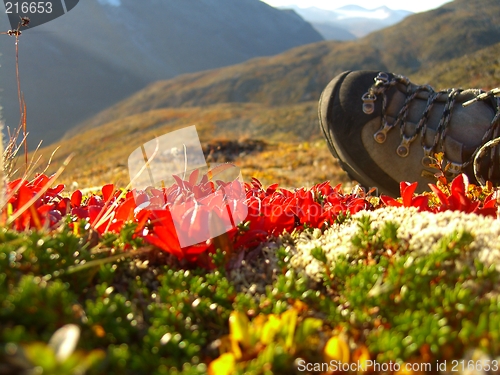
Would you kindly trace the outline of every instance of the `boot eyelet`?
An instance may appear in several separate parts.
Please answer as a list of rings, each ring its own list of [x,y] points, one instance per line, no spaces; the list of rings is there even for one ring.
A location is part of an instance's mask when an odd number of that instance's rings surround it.
[[[386,122],[384,122],[383,126],[374,134],[374,138],[376,142],[381,144],[385,142],[387,138],[387,133],[392,129],[394,125],[390,125]]]
[[[365,114],[372,114],[374,111],[375,106],[374,103],[377,97],[369,92],[368,92],[363,95],[362,100],[363,102],[362,109]]]
[[[381,129],[374,134],[374,138],[376,142],[381,144],[385,142],[387,137],[385,131],[384,133]]]
[[[396,151],[398,155],[398,156],[403,157],[403,158],[408,156],[409,154],[409,149],[408,147],[404,145],[399,145]]]
[[[383,72],[379,72],[375,79],[373,80],[377,83],[375,84],[385,83],[389,81],[389,75],[387,73]]]
[[[408,137],[403,135],[401,142],[396,151],[398,155],[398,156],[403,157],[403,158],[408,156],[410,151],[410,143],[416,138],[414,137]]]
[[[430,147],[423,145],[424,156],[423,157],[421,161],[421,163],[424,167],[429,168],[431,164],[432,164],[436,163],[436,159],[432,156],[433,148],[434,147]]]
[[[429,156],[424,156],[421,161],[422,165],[427,168],[429,168],[431,164],[432,164],[436,161],[434,159]]]

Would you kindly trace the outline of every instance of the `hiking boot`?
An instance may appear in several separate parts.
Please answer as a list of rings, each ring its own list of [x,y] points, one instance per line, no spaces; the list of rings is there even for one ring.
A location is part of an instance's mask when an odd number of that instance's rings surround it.
[[[405,76],[373,71],[347,71],[337,76],[327,86],[320,97],[319,110],[320,124],[332,154],[339,159],[341,165],[348,174],[366,188],[377,188],[378,192],[395,196],[399,196],[399,185],[400,181],[419,182],[419,192],[428,189],[428,183],[435,183],[438,170],[430,165],[436,163],[435,153],[443,152],[443,166],[447,164],[446,177],[450,179],[462,172],[467,174],[471,182],[484,184],[486,179],[498,185],[500,181],[498,147],[500,132],[500,98],[494,97],[500,93],[499,88],[486,92],[477,89],[436,91],[429,85],[414,85]]]

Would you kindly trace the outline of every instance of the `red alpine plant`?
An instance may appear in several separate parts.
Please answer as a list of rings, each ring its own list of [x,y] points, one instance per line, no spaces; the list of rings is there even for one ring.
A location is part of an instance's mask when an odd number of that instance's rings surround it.
[[[132,222],[137,225],[133,236],[142,238],[145,242],[182,260],[193,262],[205,267],[211,267],[204,254],[214,252],[221,243],[217,238],[223,236],[231,251],[239,251],[257,246],[272,236],[278,236],[285,232],[315,228],[325,229],[335,223],[339,215],[375,209],[368,197],[361,193],[344,194],[340,185],[332,187],[328,181],[316,185],[309,189],[301,188],[294,190],[284,189],[275,184],[266,188],[255,178],[249,183],[242,183],[237,177],[227,182],[216,178],[221,171],[227,170],[231,166],[225,165],[202,176],[197,169],[186,179],[174,175],[174,182],[168,187],[139,189],[123,192],[116,190],[112,184],[104,185],[99,194],[84,196],[80,190],[76,190],[69,196],[63,196],[64,185],[51,186],[54,178],[38,174],[32,181],[14,180],[7,185],[7,202],[1,213],[2,222],[16,230],[52,230],[69,214],[73,221],[86,220],[99,235],[109,232],[119,233],[126,223]],[[498,193],[489,191],[485,197],[483,192],[488,191],[470,185],[466,175],[458,175],[449,185],[430,185],[432,193],[415,194],[417,183],[400,182],[400,200],[381,195],[380,206],[415,207],[420,211],[437,212],[452,210],[496,217],[498,209]]]

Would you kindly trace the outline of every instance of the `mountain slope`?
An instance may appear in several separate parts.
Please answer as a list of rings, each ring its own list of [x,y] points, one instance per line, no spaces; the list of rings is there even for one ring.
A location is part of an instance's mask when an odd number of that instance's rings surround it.
[[[478,87],[487,90],[500,86],[500,43],[463,56],[451,60],[445,63],[434,64],[425,69],[420,70],[414,77],[415,82],[431,82],[439,89],[449,88],[453,87],[472,88]]]
[[[181,127],[195,124],[204,145],[214,139],[260,139],[272,142],[286,142],[290,144],[267,145],[262,152],[246,154],[236,159],[237,165],[241,167],[245,178],[256,176],[267,184],[278,182],[286,186],[301,186],[332,178],[336,181],[346,181],[346,176],[340,170],[337,163],[329,154],[323,141],[306,155],[302,155],[299,142],[321,140],[317,122],[317,102],[311,101],[298,104],[279,106],[269,106],[256,103],[230,103],[196,107],[169,108],[155,109],[112,121],[95,129],[90,129],[58,143],[60,147],[49,169],[49,173],[56,170],[70,153],[75,152],[75,156],[60,181],[67,184],[77,181],[84,186],[96,186],[111,182],[124,187],[129,181],[126,164],[127,157],[138,144]],[[442,63],[431,65],[411,75],[415,83],[431,82],[437,88],[460,87],[477,87],[490,88],[500,85],[500,42],[479,51]],[[54,145],[40,151],[46,157],[41,164],[46,163]],[[309,170],[304,169],[308,162],[303,158],[309,158],[309,165],[314,164]]]
[[[293,143],[320,140],[317,122],[317,102],[307,102],[294,105],[277,107],[254,103],[222,104],[200,107],[168,108],[158,109],[133,115],[110,122],[105,125],[79,133],[70,139],[57,142],[58,149],[53,158],[47,173],[54,173],[62,164],[65,158],[73,152],[74,156],[60,180],[67,184],[77,181],[84,186],[94,186],[112,182],[120,186],[125,186],[130,180],[127,168],[127,161],[130,154],[140,145],[156,137],[186,126],[195,125],[203,146],[215,139],[243,140],[250,139],[259,139],[274,143],[279,142]],[[40,165],[45,166],[56,145],[52,145],[40,150],[39,154],[43,156]],[[259,168],[260,162],[252,156],[245,161],[246,167],[251,169],[253,174]],[[341,172],[339,168],[331,157],[324,164]],[[322,142],[322,161],[329,155],[323,142]],[[328,169],[322,169],[317,173],[322,173],[323,180]],[[280,169],[282,165],[274,164],[274,168]],[[310,165],[311,161],[303,160],[304,164]],[[24,162],[19,159],[18,166]]]
[[[153,81],[170,78],[180,74],[235,64],[254,57],[274,55],[293,47],[322,40],[321,36],[307,23],[296,14],[290,14],[271,7],[258,0],[205,0],[189,1],[123,0],[119,1],[85,0],[67,14],[48,23],[24,32],[20,38],[19,50],[21,82],[27,105],[31,145],[36,145],[42,137],[48,144],[76,124],[141,89]],[[7,125],[16,127],[20,118],[16,84],[14,39],[2,34],[0,38],[0,89],[0,103],[4,108],[4,115]],[[0,30],[5,31],[9,29],[7,17],[0,17]]]
[[[269,105],[285,105],[318,99],[322,90],[332,77],[345,70],[368,69],[390,71],[410,75],[427,66],[443,62],[500,42],[500,25],[496,21],[495,15],[500,13],[500,3],[496,0],[456,0],[435,10],[410,16],[399,24],[371,34],[364,38],[349,42],[321,42],[295,48],[282,54],[272,57],[255,59],[230,67],[180,76],[172,80],[156,82],[114,106],[83,123],[67,136],[75,134],[83,129],[99,126],[115,119],[156,108],[197,106],[228,102],[257,102]]]

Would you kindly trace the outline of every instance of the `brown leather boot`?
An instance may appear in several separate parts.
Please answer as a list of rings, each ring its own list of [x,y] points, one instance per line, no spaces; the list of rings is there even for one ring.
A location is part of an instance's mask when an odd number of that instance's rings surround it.
[[[323,91],[319,104],[320,125],[332,153],[351,177],[367,188],[377,188],[379,192],[395,196],[399,195],[399,181],[418,182],[420,191],[425,190],[428,183],[435,183],[437,170],[429,166],[435,162],[435,153],[444,152],[444,165],[448,165],[447,177],[452,178],[462,172],[467,174],[472,182],[483,183],[487,180],[500,185],[500,168],[498,146],[500,142],[500,98],[495,97],[500,93],[500,88],[486,92],[476,89],[451,89],[443,91],[436,91],[428,85],[415,85],[404,76],[374,71],[347,71],[334,78]]]

